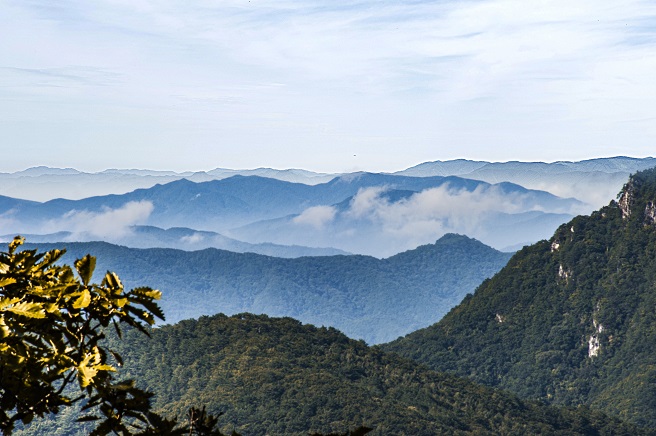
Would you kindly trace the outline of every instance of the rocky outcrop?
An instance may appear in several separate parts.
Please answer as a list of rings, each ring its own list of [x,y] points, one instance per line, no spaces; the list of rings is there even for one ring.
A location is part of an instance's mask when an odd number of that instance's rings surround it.
[[[622,213],[622,219],[628,219],[631,215],[631,210],[634,200],[635,186],[633,176],[626,185],[622,191],[621,195],[618,202],[619,207]]]

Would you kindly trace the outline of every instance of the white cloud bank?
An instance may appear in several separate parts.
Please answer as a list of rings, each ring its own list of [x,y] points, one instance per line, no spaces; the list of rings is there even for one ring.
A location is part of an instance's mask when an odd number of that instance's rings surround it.
[[[321,229],[334,220],[337,212],[335,208],[331,206],[315,206],[307,209],[291,220],[296,224],[307,225],[317,229]]]
[[[180,242],[184,244],[196,244],[204,241],[205,237],[200,233],[194,232],[192,235],[184,236],[180,238]]]
[[[150,201],[129,202],[118,208],[114,209],[106,207],[100,212],[93,212],[85,210],[81,211],[74,210],[64,214],[61,218],[49,221],[44,227],[50,232],[66,230],[72,232],[71,239],[75,239],[78,234],[87,237],[96,237],[102,240],[109,240],[128,236],[131,232],[131,226],[145,223],[155,207]]]
[[[420,245],[434,242],[446,233],[457,233],[476,238],[487,244],[500,248],[544,238],[543,231],[552,232],[551,226],[559,224],[556,217],[541,223],[531,224],[531,220],[543,212],[561,212],[547,210],[528,195],[520,192],[505,192],[497,186],[479,186],[471,191],[443,185],[443,186],[422,191],[396,201],[390,201],[386,188],[376,187],[361,189],[354,197],[345,211],[338,211],[333,207],[322,206],[310,208],[294,219],[286,240],[279,240],[275,242],[301,244],[308,239],[317,245],[332,246],[353,252],[383,256],[414,248]],[[536,213],[524,216],[523,212]]]
[[[526,211],[522,209],[523,196],[518,194],[504,194],[496,187],[479,186],[472,191],[452,189],[447,185],[423,191],[396,202],[391,202],[383,196],[384,190],[377,188],[363,189],[355,196],[346,215],[361,218],[365,217],[373,223],[378,225],[384,233],[394,238],[406,239],[410,244],[431,242],[449,231],[471,235],[479,234],[482,226],[492,213],[516,213]]]

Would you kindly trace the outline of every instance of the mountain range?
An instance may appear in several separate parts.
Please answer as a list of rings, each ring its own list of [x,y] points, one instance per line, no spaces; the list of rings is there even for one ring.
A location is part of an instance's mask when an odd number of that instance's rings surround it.
[[[459,159],[447,161],[426,162],[392,174],[417,177],[436,176],[456,176],[494,183],[506,181],[518,184],[530,189],[544,190],[561,197],[574,197],[591,205],[593,209],[602,206],[615,197],[630,174],[656,165],[656,158],[632,158],[619,156],[579,161],[561,161],[552,163],[534,162],[493,162]],[[0,173],[0,195],[39,201],[45,201],[57,198],[76,199],[113,194],[121,194],[185,178],[195,182],[202,182],[226,178],[236,175],[266,177],[295,183],[314,184],[325,183],[343,174],[318,173],[300,169],[290,169],[280,170],[268,168],[241,170],[218,168],[207,171],[188,172],[159,171],[143,169],[109,169],[99,172],[91,173],[69,168],[51,168],[41,166],[11,173]]]
[[[108,169],[100,172],[90,173],[70,168],[55,168],[39,166],[11,173],[0,173],[0,195],[10,196],[38,201],[46,201],[57,198],[62,198],[74,200],[95,196],[126,193],[138,189],[147,189],[159,184],[164,184],[183,179],[198,182],[224,179],[236,175],[266,177],[295,183],[314,184],[327,182],[338,175],[317,173],[299,169],[278,170],[269,168],[263,168],[248,170],[236,170],[219,168],[208,171],[191,171],[181,172],[140,169]]]
[[[384,257],[433,241],[447,232],[466,233],[498,248],[518,245],[545,237],[564,221],[587,206],[574,198],[563,199],[543,191],[529,190],[511,183],[494,184],[455,177],[412,177],[365,173],[360,173],[336,178],[326,183],[307,185],[254,176],[234,176],[223,180],[195,183],[185,179],[120,195],[110,195],[74,200],[55,199],[43,203],[0,196],[0,234],[47,234],[66,231],[101,240],[129,239],[131,225],[148,225],[162,228],[183,227],[213,232],[254,244],[266,243],[335,248],[350,252]]]
[[[124,356],[123,376],[136,379],[141,387],[154,391],[155,408],[169,415],[182,415],[192,405],[204,406],[221,417],[224,431],[237,430],[245,434],[307,434],[311,432],[341,432],[362,424],[374,427],[372,434],[497,434],[656,435],[656,167],[631,176],[618,199],[587,216],[578,216],[558,228],[550,238],[523,248],[435,324],[374,348],[345,336],[332,328],[317,328],[292,319],[240,313],[230,317],[220,314],[153,328],[150,339],[129,328],[121,340],[111,334],[107,342]],[[161,279],[181,281],[168,292],[178,305],[192,310],[206,307],[214,294],[205,286],[234,271],[252,287],[260,279],[274,285],[294,282],[305,290],[322,281],[334,287],[316,291],[311,305],[326,313],[356,303],[374,302],[355,316],[375,315],[367,323],[382,322],[374,329],[397,322],[378,309],[386,305],[408,318],[422,308],[435,310],[439,302],[421,299],[422,283],[459,279],[465,264],[480,272],[474,252],[495,253],[477,241],[458,235],[447,235],[435,243],[382,260],[364,256],[341,256],[276,259],[253,254],[236,254],[212,249],[194,252],[160,249],[139,250],[102,243],[68,243],[67,263],[89,252],[99,255],[98,269],[118,270],[128,288]],[[77,435],[75,408],[67,413],[37,421],[19,435],[45,434]],[[278,293],[282,298],[268,300],[297,309],[309,301],[307,292]],[[444,265],[450,274],[442,276],[422,265]],[[410,195],[403,190],[389,190],[389,202]],[[340,272],[346,285],[362,284],[340,294]],[[349,295],[363,295],[362,300],[348,301]],[[383,284],[375,293],[359,292]],[[241,289],[234,294],[252,298]]]
[[[430,176],[457,176],[494,183],[505,181],[515,183],[530,189],[543,190],[562,197],[574,197],[596,208],[601,207],[614,198],[628,178],[630,174],[656,166],[656,158],[634,158],[620,156],[616,157],[592,159],[574,162],[568,161],[559,161],[551,163],[535,162],[491,162],[463,160],[426,162],[396,173],[401,175],[425,177]]]
[[[160,289],[164,295],[161,303],[169,323],[219,312],[230,314],[245,312],[264,313],[273,316],[291,316],[304,322],[335,327],[351,337],[373,343],[385,342],[437,321],[482,281],[502,268],[510,256],[465,236],[449,234],[434,243],[384,259],[358,255],[346,256],[302,257],[295,259],[284,259],[247,253],[243,254],[214,249],[188,252],[170,249],[137,249],[102,243],[38,243],[38,249],[67,248],[65,260],[68,264],[90,252],[98,257],[97,271],[118,271],[126,287],[149,286]]]

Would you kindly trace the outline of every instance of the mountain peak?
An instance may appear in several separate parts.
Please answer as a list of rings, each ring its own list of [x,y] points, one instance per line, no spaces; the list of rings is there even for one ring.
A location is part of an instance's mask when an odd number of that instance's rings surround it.
[[[33,177],[45,175],[60,175],[81,174],[81,172],[73,168],[57,168],[45,166],[36,166],[24,170],[13,173],[14,175],[27,176],[33,176]]]
[[[460,234],[456,233],[445,233],[441,238],[436,241],[436,244],[440,244],[445,245],[455,243],[461,243],[464,241],[473,241],[480,242],[474,238],[471,238],[465,235]]]

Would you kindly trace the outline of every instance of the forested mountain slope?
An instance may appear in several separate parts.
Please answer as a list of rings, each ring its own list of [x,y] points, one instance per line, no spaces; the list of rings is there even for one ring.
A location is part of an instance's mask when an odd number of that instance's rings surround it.
[[[508,389],[525,398],[538,399],[552,404],[575,405],[584,404],[641,425],[656,427],[656,168],[635,174],[624,187],[618,202],[612,202],[590,216],[580,216],[560,227],[549,241],[543,241],[519,251],[499,273],[484,283],[438,323],[389,344],[384,347],[427,364],[432,368],[464,376],[488,385]]]
[[[111,336],[112,345],[125,359],[120,374],[137,380],[139,386],[154,392],[154,406],[165,415],[183,417],[190,406],[206,406],[209,413],[220,415],[220,426],[228,434],[235,430],[244,435],[307,435],[317,431],[342,433],[361,425],[374,427],[373,436],[404,435],[420,436],[501,434],[506,435],[654,435],[652,431],[638,428],[586,408],[560,409],[520,400],[512,394],[477,385],[467,380],[435,372],[413,362],[350,339],[334,329],[317,328],[292,319],[240,314],[232,317],[220,315],[185,321],[153,330],[151,339],[135,331],[125,331],[122,341]],[[58,436],[81,436],[85,434],[73,408],[57,416],[33,422],[15,436],[49,435]]]
[[[243,312],[264,313],[274,316],[292,316],[304,322],[336,327],[352,337],[372,343],[385,342],[435,322],[486,278],[491,276],[505,265],[510,256],[464,236],[450,234],[431,244],[383,260],[366,256],[336,256],[283,259],[247,253],[236,253],[213,249],[191,252],[169,249],[134,249],[103,243],[78,243],[36,244],[40,249],[67,248],[66,262],[70,263],[90,252],[98,257],[98,271],[117,271],[128,288],[146,285],[163,290],[162,306],[169,322],[221,312],[231,314]]]
[[[227,432],[235,429],[245,435],[307,435],[309,431],[341,431],[361,424],[376,428],[372,435],[503,434],[638,434],[637,430],[589,410],[561,410],[519,400],[510,394],[483,387],[455,377],[436,373],[416,364],[350,339],[333,329],[318,328],[287,318],[280,319],[243,314],[229,318],[220,314],[153,330],[151,340],[136,332],[130,332],[116,344],[125,361],[125,374],[155,392],[155,405],[167,414],[182,416],[190,404],[204,404],[213,413],[225,412],[220,421]]]

